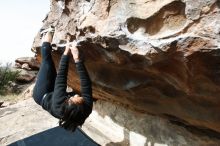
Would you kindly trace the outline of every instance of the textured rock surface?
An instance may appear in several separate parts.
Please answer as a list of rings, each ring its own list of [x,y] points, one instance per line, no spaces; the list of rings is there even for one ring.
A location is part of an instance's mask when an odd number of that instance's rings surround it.
[[[27,70],[38,70],[40,66],[40,64],[36,59],[35,57],[21,57],[19,58],[18,58],[14,61],[16,62],[15,66],[16,64],[18,68],[21,67],[19,68],[23,68]]]
[[[36,71],[28,71],[21,69],[17,69],[15,70],[19,71],[19,75],[16,79],[17,82],[22,83],[28,83],[32,82],[35,78],[37,73]]]
[[[148,113],[166,118],[179,125],[197,130],[208,135],[219,135],[220,129],[220,66],[220,41],[220,5],[218,1],[214,0],[184,0],[180,1],[176,0],[65,0],[65,5],[64,10],[60,7],[56,0],[52,0],[50,12],[44,21],[44,27],[53,24],[57,28],[55,33],[54,44],[64,39],[64,34],[68,32],[73,35],[80,34],[79,38],[87,38],[81,45],[80,51],[82,51],[86,59],[86,65],[93,82],[93,94],[95,98],[113,101],[126,105],[131,109],[144,113]],[[69,76],[69,85],[79,92],[79,80],[76,75],[73,62],[71,62]],[[40,53],[39,48],[40,44],[39,33],[35,39],[33,46],[36,50],[40,61]],[[59,61],[61,53],[57,50],[52,54],[57,65]]]
[[[1,108],[0,113],[0,144],[1,146],[5,146],[10,144],[14,142],[43,131],[54,127],[58,125],[58,120],[54,118],[45,111],[38,105],[35,103],[33,99],[27,99],[16,104],[3,108]]]
[[[13,69],[14,70],[19,72],[19,76],[16,79],[17,82],[22,83],[28,83],[32,82],[35,78],[40,66],[40,64],[35,57],[20,57],[15,60],[15,65]]]
[[[126,107],[117,104],[99,100],[99,101],[94,104],[94,109],[92,113],[82,128],[90,137],[100,144],[104,146],[166,146],[218,146],[220,143],[220,139],[218,139],[213,135],[207,135],[204,133],[198,132],[196,129],[184,128],[169,122],[169,121],[159,117],[146,114],[140,113],[133,111]]]

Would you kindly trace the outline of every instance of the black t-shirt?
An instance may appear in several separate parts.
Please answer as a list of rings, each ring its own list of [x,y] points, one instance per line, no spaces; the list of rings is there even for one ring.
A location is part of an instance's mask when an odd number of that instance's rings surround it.
[[[67,79],[69,60],[69,56],[67,55],[62,55],[55,83],[54,91],[46,94],[42,101],[41,106],[42,104],[43,109],[47,110],[50,114],[59,119],[63,119],[64,113],[65,104],[69,104],[65,102],[69,97],[74,95],[74,93],[73,92],[69,93],[66,92],[67,84]],[[76,110],[75,112],[77,113],[78,117],[77,119],[81,122],[80,123],[84,122],[85,120],[89,115],[91,113],[93,104],[92,99],[92,90],[91,81],[89,77],[88,73],[84,65],[83,61],[80,61],[76,63],[76,69],[78,74],[80,78],[81,90],[81,96],[84,98],[85,102],[81,105],[75,105],[75,108],[72,110]]]

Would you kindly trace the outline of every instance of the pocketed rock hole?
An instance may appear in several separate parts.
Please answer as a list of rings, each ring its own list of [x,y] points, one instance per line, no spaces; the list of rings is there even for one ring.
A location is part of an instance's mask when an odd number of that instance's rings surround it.
[[[163,35],[171,32],[175,32],[179,30],[182,30],[185,25],[187,21],[185,13],[185,7],[186,7],[185,3],[184,3],[180,1],[175,1],[165,6],[157,13],[150,17],[146,19],[142,19],[134,17],[128,18],[126,22],[127,24],[127,28],[130,33],[134,33],[141,30],[144,30],[144,32],[141,32],[151,36],[158,35]]]

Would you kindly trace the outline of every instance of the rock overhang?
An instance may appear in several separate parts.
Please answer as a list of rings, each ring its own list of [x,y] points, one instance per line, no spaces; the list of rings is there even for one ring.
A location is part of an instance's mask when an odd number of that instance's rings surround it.
[[[81,38],[86,38],[82,44],[80,49],[86,58],[85,63],[93,82],[93,96],[98,99],[113,101],[126,105],[135,110],[169,118],[173,117],[183,123],[197,127],[210,129],[214,131],[220,132],[219,120],[220,100],[220,68],[218,67],[220,63],[219,37],[220,27],[217,23],[220,16],[218,4],[213,0],[209,0],[196,2],[189,0],[183,1],[169,0],[161,2],[160,0],[144,2],[140,0],[139,2],[118,0],[112,1],[89,1],[66,1],[65,11],[60,10],[56,2],[52,0],[52,6],[51,11],[44,23],[45,26],[52,24],[58,28],[53,42],[57,43],[62,38],[67,31],[72,34],[81,33]],[[68,82],[70,86],[79,92],[80,85],[74,66],[72,59],[68,76]],[[55,50],[53,57],[56,65],[58,65],[61,53]],[[34,48],[39,46],[39,37],[35,38]],[[37,55],[40,61],[39,48],[37,48]]]

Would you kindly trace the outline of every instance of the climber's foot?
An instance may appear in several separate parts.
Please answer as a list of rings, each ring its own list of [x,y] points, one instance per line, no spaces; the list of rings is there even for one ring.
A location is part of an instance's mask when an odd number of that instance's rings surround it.
[[[40,39],[42,39],[46,34],[46,33],[50,32],[52,35],[53,36],[55,31],[55,27],[54,26],[50,26],[46,29],[41,29],[40,32],[41,36],[40,34]]]
[[[51,43],[53,39],[53,33],[51,32],[45,32],[47,33],[43,36],[42,41],[43,42],[47,42]]]
[[[42,40],[42,44],[43,42],[47,42],[51,43],[53,39],[53,36],[55,31],[55,27],[53,26],[49,26],[49,28],[45,29],[41,29],[40,32]]]
[[[40,32],[42,34],[44,34],[48,32],[53,32],[54,34],[55,30],[55,27],[51,25],[52,26],[50,26],[46,29],[41,29]]]

